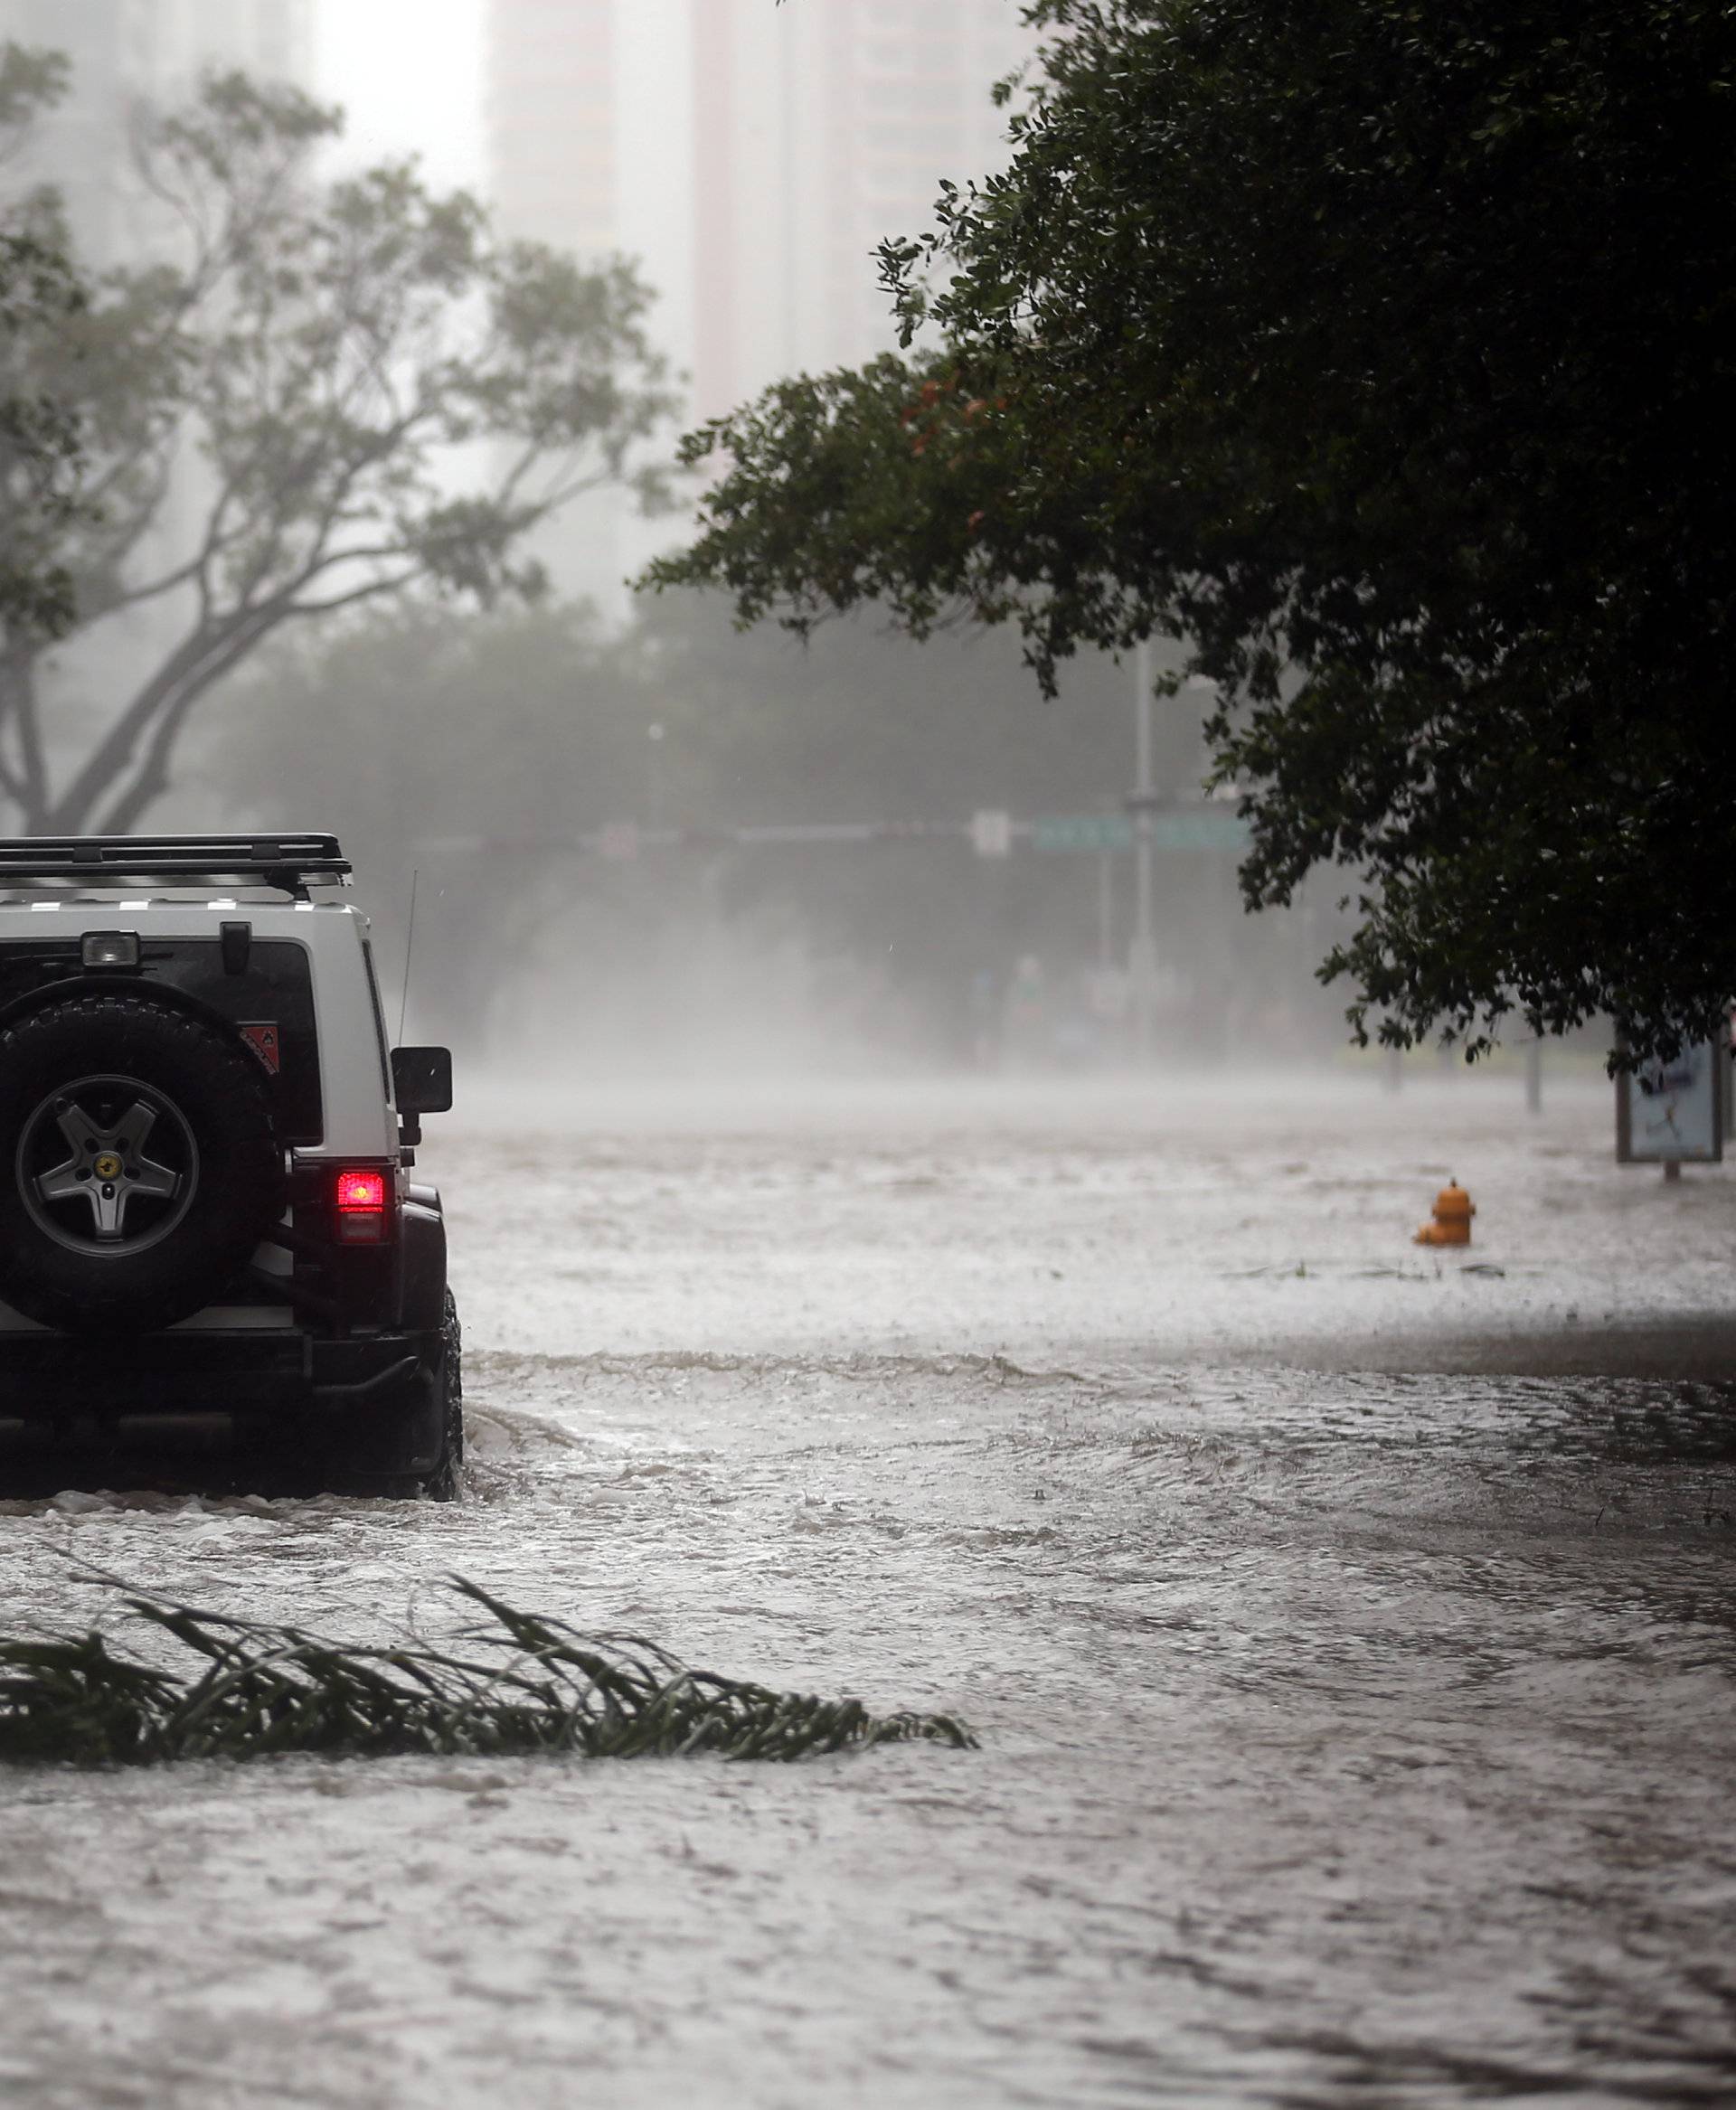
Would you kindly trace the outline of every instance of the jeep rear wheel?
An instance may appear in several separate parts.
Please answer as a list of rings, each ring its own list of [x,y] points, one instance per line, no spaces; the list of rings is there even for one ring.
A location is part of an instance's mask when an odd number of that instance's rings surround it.
[[[442,1326],[431,1341],[429,1358],[337,1434],[326,1465],[327,1482],[336,1492],[377,1499],[407,1500],[423,1496],[440,1502],[457,1500],[461,1491],[464,1443],[461,1331],[455,1300],[449,1288],[444,1292]]]
[[[80,994],[43,1007],[0,1031],[0,1296],[41,1323],[75,1332],[134,1332],[167,1326],[209,1303],[244,1266],[282,1208],[282,1155],[274,1140],[263,1079],[252,1059],[224,1032],[175,1008],[128,993]]]
[[[442,1419],[442,1452],[435,1470],[424,1479],[423,1490],[432,1500],[445,1502],[456,1500],[460,1491],[464,1452],[461,1332],[455,1298],[448,1288],[444,1298],[439,1392]]]

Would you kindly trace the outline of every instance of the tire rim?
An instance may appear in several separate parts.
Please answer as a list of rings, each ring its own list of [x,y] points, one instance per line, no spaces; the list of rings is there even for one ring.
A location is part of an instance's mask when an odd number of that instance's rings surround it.
[[[193,1133],[175,1104],[150,1084],[120,1075],[94,1075],[57,1088],[41,1101],[21,1130],[15,1172],[25,1210],[40,1229],[64,1248],[96,1258],[115,1258],[139,1253],[168,1236],[188,1213],[198,1184],[199,1156]]]

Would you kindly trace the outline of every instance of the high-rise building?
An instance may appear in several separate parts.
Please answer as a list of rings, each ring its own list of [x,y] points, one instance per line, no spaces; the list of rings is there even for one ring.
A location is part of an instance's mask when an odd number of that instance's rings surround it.
[[[827,0],[824,5],[772,11],[751,0],[690,0],[694,46],[695,395],[703,416],[719,412],[782,373],[860,362],[894,342],[873,252],[882,240],[927,231],[942,178],[963,184],[1004,160],[1005,116],[992,101],[991,85],[1028,59],[1033,45],[1014,0]]]
[[[64,193],[84,254],[105,262],[137,254],[141,237],[141,196],[131,155],[135,117],[141,106],[165,107],[181,98],[207,67],[235,67],[263,80],[308,84],[313,77],[313,0],[0,0],[0,38],[64,52],[72,61],[71,90],[64,103],[42,122],[27,173],[56,183]]]
[[[992,103],[991,84],[1029,58],[1033,42],[1016,0],[812,0],[776,8],[766,0],[487,0],[486,126],[490,199],[506,232],[590,254],[637,253],[660,295],[670,350],[693,375],[697,409],[714,411],[790,370],[863,359],[892,340],[873,253],[881,240],[928,229],[940,182],[978,176],[1005,157],[1005,115]]]
[[[592,254],[613,250],[619,241],[621,109],[618,86],[617,0],[492,0],[488,20],[486,117],[492,203],[504,230],[514,236]]]
[[[502,232],[576,252],[586,262],[621,253],[637,259],[657,299],[650,332],[677,372],[690,366],[691,194],[687,80],[690,60],[686,0],[486,0],[485,129],[490,203]],[[620,493],[604,490],[573,503],[537,537],[538,552],[562,589],[585,595],[617,617],[627,606],[623,579],[648,553],[644,527]]]
[[[778,8],[767,0],[488,0],[486,118],[491,201],[505,231],[594,256],[633,254],[659,297],[650,327],[688,381],[690,415],[722,412],[784,373],[864,360],[895,340],[873,254],[880,240],[928,229],[942,177],[961,183],[1004,160],[1005,116],[992,102],[991,85],[1031,54],[1018,0],[807,0]],[[621,608],[620,580],[668,532],[633,524],[620,502],[606,497],[575,506],[543,541],[560,582]]]

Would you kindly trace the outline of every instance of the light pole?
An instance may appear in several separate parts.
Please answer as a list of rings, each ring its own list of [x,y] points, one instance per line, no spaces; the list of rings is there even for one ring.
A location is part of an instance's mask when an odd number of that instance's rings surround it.
[[[1153,1055],[1156,986],[1155,921],[1153,894],[1153,779],[1152,672],[1150,646],[1143,641],[1136,649],[1136,777],[1135,798],[1136,855],[1134,931],[1129,948],[1129,977],[1134,1012],[1137,1059],[1142,1067],[1148,1066]]]
[[[647,823],[649,832],[660,831],[662,826],[662,777],[661,773],[662,744],[665,737],[665,730],[662,722],[652,722],[646,729],[648,745],[647,764]]]
[[[1103,971],[1112,971],[1114,964],[1114,852],[1107,847],[1098,852],[1098,967]]]

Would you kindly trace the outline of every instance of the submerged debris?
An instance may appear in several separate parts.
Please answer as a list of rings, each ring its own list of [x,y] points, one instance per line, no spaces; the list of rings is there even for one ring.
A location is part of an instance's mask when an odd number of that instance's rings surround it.
[[[424,1646],[368,1647],[321,1639],[298,1629],[203,1612],[140,1593],[124,1600],[136,1618],[173,1639],[204,1666],[180,1672],[113,1652],[107,1634],[0,1639],[0,1760],[116,1766],[208,1757],[247,1759],[297,1752],[340,1756],[572,1754],[592,1758],[714,1753],[733,1759],[784,1760],[882,1743],[929,1739],[957,1748],[976,1747],[968,1728],[948,1715],[871,1715],[861,1701],[785,1693],[686,1666],[643,1638],[586,1634],[561,1620],[521,1613],[460,1578],[452,1586],[489,1615],[463,1636],[464,1655]]]

